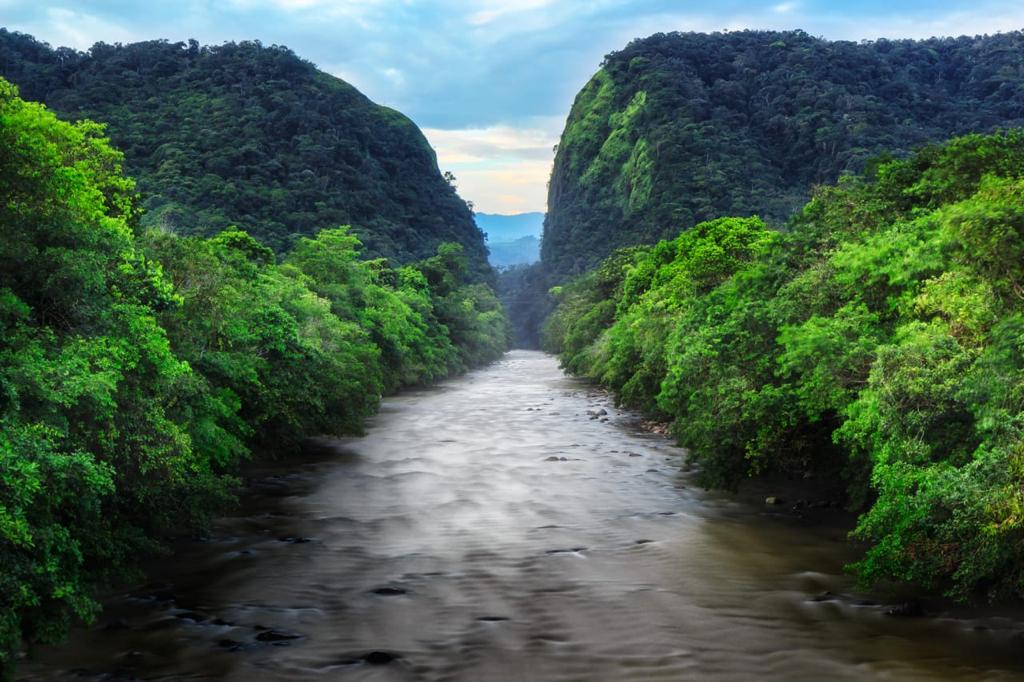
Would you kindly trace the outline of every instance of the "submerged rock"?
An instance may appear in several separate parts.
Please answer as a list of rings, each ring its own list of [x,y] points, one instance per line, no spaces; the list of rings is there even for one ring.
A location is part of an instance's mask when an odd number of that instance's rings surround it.
[[[407,594],[407,590],[402,588],[390,586],[385,586],[372,590],[372,593],[379,596],[398,596]]]
[[[382,651],[372,651],[363,658],[368,664],[375,665],[385,665],[397,660],[401,657],[396,654]]]
[[[229,638],[225,638],[217,641],[217,646],[226,649],[230,651],[238,651],[243,647],[242,643],[236,640]]]

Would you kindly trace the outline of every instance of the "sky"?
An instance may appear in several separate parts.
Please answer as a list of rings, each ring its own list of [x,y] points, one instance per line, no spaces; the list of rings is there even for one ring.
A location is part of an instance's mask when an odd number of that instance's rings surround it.
[[[557,141],[576,93],[596,71],[605,55],[634,39],[658,32],[801,28],[814,36],[850,40],[992,33],[1024,28],[1024,3],[1020,0],[768,0],[357,0],[0,0],[0,26],[28,33],[53,45],[87,49],[96,42],[115,43],[164,38],[174,41],[195,38],[205,44],[251,39],[287,46],[323,69],[353,84],[373,100],[409,115],[422,129],[437,152],[440,168],[455,173],[460,194],[482,212],[511,213],[546,210],[546,186]]]

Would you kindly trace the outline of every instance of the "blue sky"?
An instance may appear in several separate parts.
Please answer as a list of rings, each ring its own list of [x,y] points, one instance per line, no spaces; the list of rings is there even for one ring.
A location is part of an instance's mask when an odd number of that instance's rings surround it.
[[[870,1],[778,0],[759,2],[752,0],[590,0],[179,0],[175,2],[116,0],[0,0],[0,25],[31,34],[50,43],[86,49],[96,41],[127,42],[156,38],[182,40],[193,37],[206,44],[253,38],[287,46],[324,69],[352,83],[377,102],[402,110],[422,127],[438,153],[440,166],[458,176],[460,193],[483,211],[507,213],[544,209],[552,152],[574,95],[596,69],[604,55],[636,37],[672,30],[800,29],[832,39],[864,39],[988,33],[1024,28],[1023,0]]]

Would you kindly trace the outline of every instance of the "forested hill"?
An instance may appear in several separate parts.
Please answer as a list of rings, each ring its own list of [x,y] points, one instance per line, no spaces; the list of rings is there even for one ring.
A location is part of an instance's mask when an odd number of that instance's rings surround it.
[[[985,37],[917,41],[831,42],[800,32],[745,31],[725,34],[658,34],[632,43],[607,57],[602,67],[577,96],[560,143],[551,181],[542,255],[545,271],[557,280],[584,271],[620,246],[658,241],[694,224],[719,217],[760,215],[770,223],[781,224],[808,199],[813,185],[832,181],[845,172],[860,172],[869,160],[883,153],[902,153],[954,135],[1024,125],[1024,34],[1017,32]]]
[[[322,72],[286,48],[250,42],[217,46],[151,41],[121,46],[98,43],[85,54],[66,48],[54,49],[28,36],[0,29],[0,75],[18,85],[24,98],[40,101],[66,119],[87,118],[107,124],[111,141],[126,154],[126,170],[135,177],[144,202],[146,226],[163,225],[180,234],[210,236],[234,224],[282,254],[301,236],[350,223],[370,256],[388,256],[404,262],[430,257],[441,242],[459,242],[478,273],[486,270],[486,247],[468,209],[439,171],[434,153],[417,126],[399,112],[375,104],[346,82]]]
[[[613,389],[618,401],[671,421],[671,431],[697,464],[705,485],[731,487],[748,477],[772,473],[807,481],[819,491],[846,486],[845,506],[861,513],[854,532],[865,557],[851,566],[865,583],[912,584],[962,599],[1024,599],[1024,400],[1024,130],[990,135],[969,135],[881,165],[868,176],[853,176],[821,189],[781,234],[757,218],[722,218],[693,226],[667,242],[621,249],[588,274],[554,291],[560,304],[543,329],[546,348],[560,353],[565,367]]]

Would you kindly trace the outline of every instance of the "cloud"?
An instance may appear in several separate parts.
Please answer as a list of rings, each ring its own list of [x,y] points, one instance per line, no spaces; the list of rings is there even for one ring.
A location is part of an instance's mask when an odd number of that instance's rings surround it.
[[[928,16],[918,16],[910,13],[890,15],[883,18],[869,17],[854,21],[840,15],[833,15],[822,20],[823,34],[832,39],[869,40],[880,38],[897,39],[901,38],[924,39],[939,36],[980,35],[1024,29],[1024,7],[1017,6],[1000,13],[977,11],[954,11]]]
[[[450,130],[431,128],[424,129],[425,134],[437,153],[439,165],[443,170],[450,170],[457,176],[459,193],[463,198],[473,201],[479,210],[491,212],[545,211],[547,186],[553,160],[553,147],[558,141],[563,121],[560,117],[534,120],[523,126],[501,124],[487,127]]]
[[[228,4],[237,8],[248,11],[256,10],[263,7],[271,7],[290,12],[304,11],[316,8],[327,10],[332,13],[345,14],[358,14],[381,4],[385,0],[228,0]]]
[[[132,32],[117,24],[89,14],[60,7],[51,7],[46,10],[45,19],[47,30],[46,35],[49,42],[56,46],[67,46],[82,50],[87,49],[97,42],[130,42],[140,39]]]
[[[551,170],[551,161],[545,162],[519,162],[494,169],[456,173],[458,180],[458,189],[460,196],[474,203],[476,210],[493,213],[517,213],[533,211],[546,211],[547,193],[547,184]]]
[[[517,0],[511,1],[503,0],[480,3],[484,6],[469,14],[466,20],[470,25],[479,26],[489,24],[503,18],[510,14],[528,12],[547,7],[554,4],[555,0]]]
[[[384,68],[382,72],[396,87],[402,87],[405,85],[406,81],[405,77],[402,71],[393,67]]]
[[[542,127],[520,127],[503,124],[482,128],[473,128],[457,130],[448,130],[433,128],[424,129],[425,134],[435,148],[440,158],[452,163],[475,163],[497,157],[511,157],[523,159],[546,159],[552,155],[552,148],[558,141],[561,125],[561,119],[556,119],[559,123]]]

